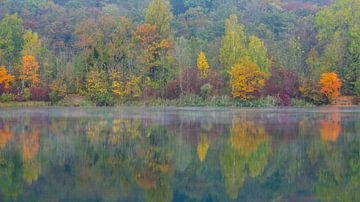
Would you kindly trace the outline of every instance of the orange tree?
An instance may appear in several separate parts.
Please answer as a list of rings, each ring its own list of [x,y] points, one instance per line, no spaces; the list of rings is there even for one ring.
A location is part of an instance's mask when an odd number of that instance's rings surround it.
[[[0,86],[2,83],[3,85],[4,83],[5,89],[9,88],[10,85],[8,84],[14,80],[14,77],[12,75],[8,74],[6,67],[2,66],[0,66]]]
[[[40,66],[37,61],[35,57],[30,55],[26,55],[22,57],[22,63],[21,63],[19,79],[22,81],[22,85],[23,87],[25,86],[25,82],[29,82],[33,85],[38,85],[40,82],[38,70],[39,70]]]
[[[240,63],[233,66],[230,71],[231,79],[231,83],[232,93],[233,97],[239,98],[243,100],[247,100],[252,99],[261,92],[265,84],[266,79],[268,76],[268,74],[264,72],[261,72],[260,68],[253,62],[252,62],[247,58],[242,58]]]
[[[324,96],[330,101],[334,98],[339,96],[340,94],[341,82],[336,73],[332,72],[330,73],[323,73],[321,76],[319,83],[321,87],[320,93]]]

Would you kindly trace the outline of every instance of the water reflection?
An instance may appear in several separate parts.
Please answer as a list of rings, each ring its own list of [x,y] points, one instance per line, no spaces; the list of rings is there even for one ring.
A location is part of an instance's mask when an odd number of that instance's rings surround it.
[[[315,112],[308,110],[265,110],[197,109],[151,109],[144,109],[1,109],[0,114],[0,201],[242,201],[359,201],[360,179],[360,110],[323,109]]]

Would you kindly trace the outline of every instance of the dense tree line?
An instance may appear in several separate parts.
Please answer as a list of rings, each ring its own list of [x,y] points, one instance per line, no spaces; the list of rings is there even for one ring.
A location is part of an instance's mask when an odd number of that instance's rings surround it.
[[[150,0],[127,1],[123,0],[59,0],[55,1],[39,0],[2,0],[0,8],[0,92],[2,101],[49,100],[56,102],[67,96],[76,94],[85,96],[98,105],[107,105],[130,100],[173,99],[189,95],[198,96],[204,99],[221,96],[232,97],[241,100],[251,100],[266,96],[272,96],[285,105],[291,104],[291,99],[299,98],[318,104],[329,102],[339,94],[354,95],[360,92],[359,68],[360,64],[360,2],[355,0],[270,0],[240,1],[222,0]]]

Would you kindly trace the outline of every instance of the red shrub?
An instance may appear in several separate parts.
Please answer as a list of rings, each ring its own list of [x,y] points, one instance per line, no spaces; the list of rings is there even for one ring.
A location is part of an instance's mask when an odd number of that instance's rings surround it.
[[[184,70],[178,79],[178,80],[182,87],[184,93],[189,94],[198,94],[200,93],[200,89],[202,85],[203,82],[201,78],[201,73],[198,69],[190,68],[192,69],[188,69]]]
[[[49,98],[50,88],[48,87],[30,87],[31,99],[33,101],[47,101],[51,100]]]
[[[279,96],[281,103],[283,106],[290,106],[291,104],[291,97],[287,94],[284,93],[280,93]]]
[[[220,89],[224,87],[224,81],[222,77],[215,71],[210,71],[206,79],[205,78],[205,83],[210,83],[212,85],[213,89]]]
[[[168,99],[174,99],[178,98],[181,94],[181,90],[179,82],[177,80],[173,80],[168,82],[166,88],[165,97]]]
[[[293,69],[277,68],[272,68],[271,71],[271,76],[266,82],[266,84],[264,90],[264,94],[267,95],[275,95],[286,94],[290,97],[294,97],[294,96],[298,95],[299,91],[300,82],[299,81],[299,77],[296,71],[292,70]]]
[[[10,88],[6,89],[5,90],[5,85],[6,84],[2,83],[0,85],[0,96],[4,93],[9,93],[15,95],[19,93],[19,90],[17,88],[10,86]]]

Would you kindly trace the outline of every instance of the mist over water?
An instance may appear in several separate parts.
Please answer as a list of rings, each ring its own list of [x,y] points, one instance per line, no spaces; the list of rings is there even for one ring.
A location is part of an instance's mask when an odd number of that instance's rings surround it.
[[[86,109],[68,108],[31,108],[25,109],[5,108],[0,111],[0,201],[268,201],[273,200],[290,201],[355,201],[359,200],[360,160],[360,119],[359,108],[281,108],[247,109],[212,108],[90,108]]]

